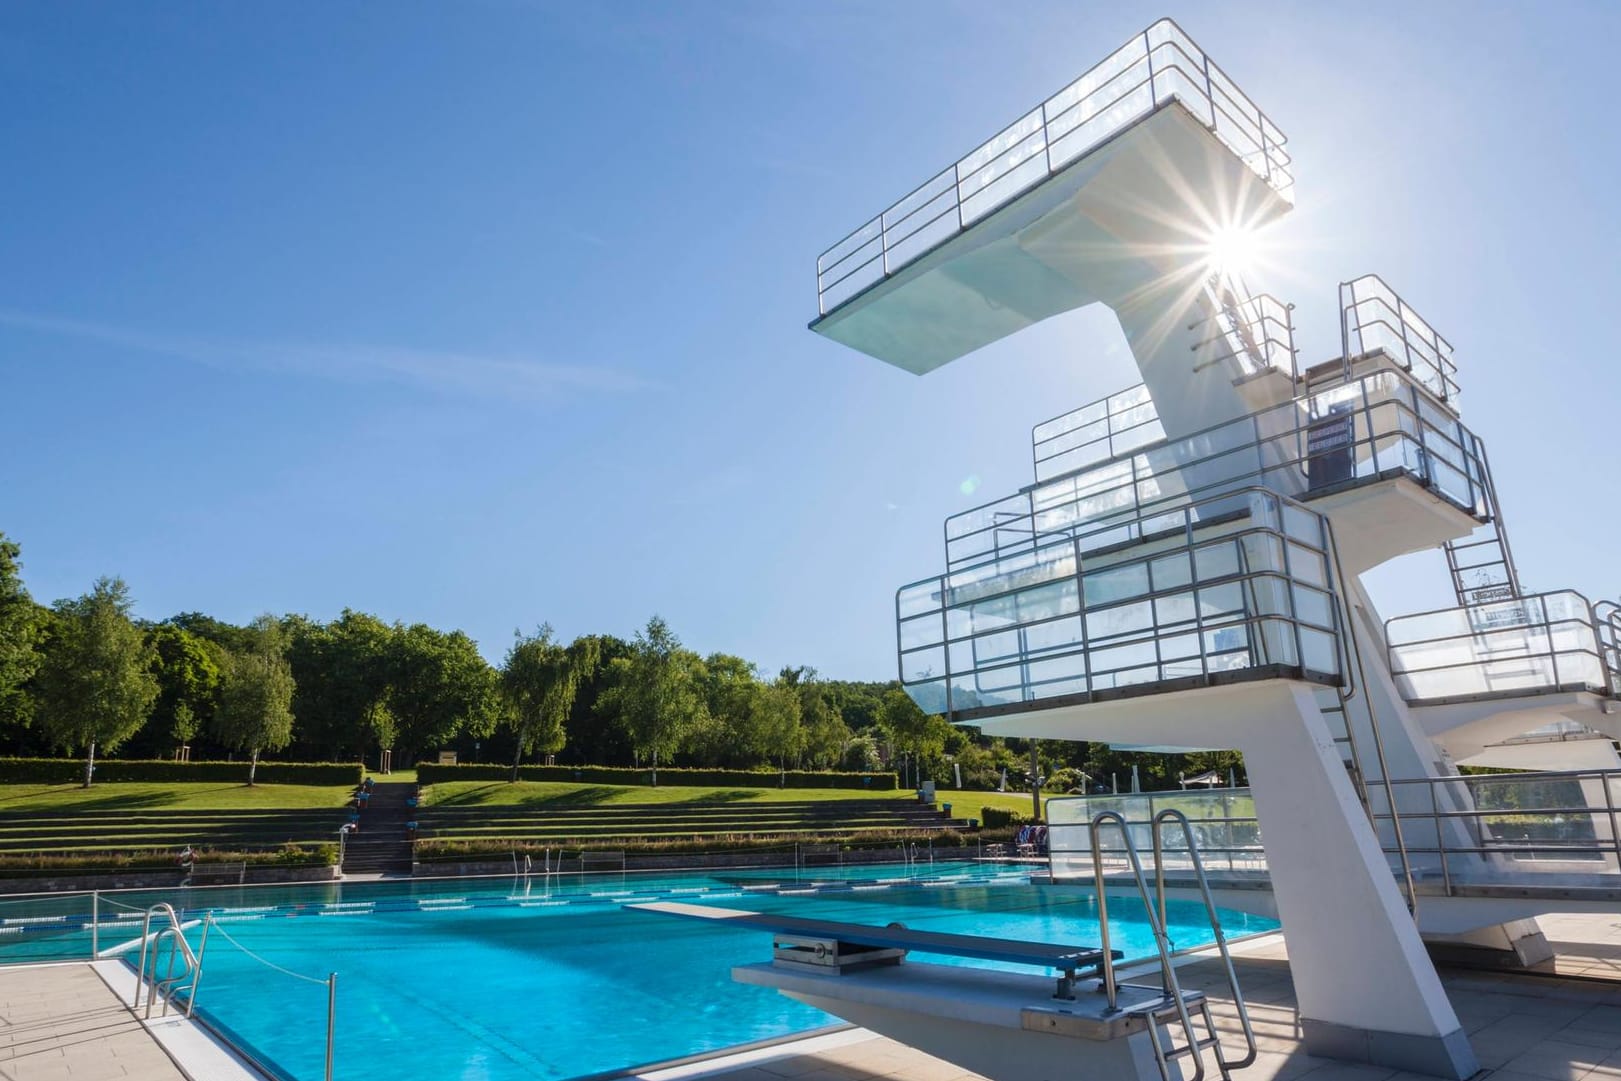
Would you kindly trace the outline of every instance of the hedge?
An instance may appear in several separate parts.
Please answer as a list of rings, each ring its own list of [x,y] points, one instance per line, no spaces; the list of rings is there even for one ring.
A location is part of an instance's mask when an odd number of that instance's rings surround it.
[[[1017,811],[993,806],[981,806],[981,824],[986,829],[1000,829],[1012,826],[1020,826],[1030,821],[1029,816]]]
[[[247,761],[225,762],[178,762],[166,760],[136,760],[102,759],[95,763],[94,781],[104,783],[135,782],[246,782],[250,765]],[[255,781],[267,784],[327,786],[359,785],[365,773],[361,764],[272,762],[260,761]],[[0,783],[69,784],[82,782],[84,767],[83,759],[0,758]]]
[[[760,788],[831,789],[850,789],[874,791],[895,791],[899,786],[896,773],[696,769],[661,767],[658,771],[659,783],[674,786],[741,785]],[[594,766],[520,766],[518,779],[529,781],[575,781],[617,785],[648,785],[651,781],[650,769]],[[417,767],[418,784],[426,785],[456,781],[510,780],[512,767],[495,764],[471,764],[448,766],[420,762]]]
[[[632,855],[793,851],[799,844],[834,845],[849,850],[880,849],[916,844],[945,849],[966,847],[969,841],[959,830],[948,829],[937,831],[877,831],[805,835],[767,834],[726,837],[704,836],[657,838],[615,838],[596,845],[571,844],[564,847],[521,841],[430,839],[419,841],[414,851],[421,862],[475,859],[481,857],[509,857],[516,854],[547,855],[552,859],[575,858],[584,851],[617,851]]]

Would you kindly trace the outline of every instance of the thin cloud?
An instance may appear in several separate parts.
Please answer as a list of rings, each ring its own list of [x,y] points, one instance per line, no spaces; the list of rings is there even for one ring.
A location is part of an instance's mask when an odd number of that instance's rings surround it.
[[[95,323],[0,309],[0,326],[102,344],[116,348],[169,357],[227,370],[244,368],[355,383],[386,382],[410,386],[434,393],[535,402],[549,400],[571,393],[625,393],[648,389],[651,384],[633,374],[602,367],[362,344],[323,344],[258,342],[147,332]]]

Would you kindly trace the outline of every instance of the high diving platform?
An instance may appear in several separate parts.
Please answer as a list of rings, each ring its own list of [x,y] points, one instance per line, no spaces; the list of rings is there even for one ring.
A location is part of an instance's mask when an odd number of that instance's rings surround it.
[[[1249,778],[1247,817],[1224,813],[1221,828],[1240,831],[1265,887],[1248,891],[1282,921],[1309,1051],[1459,1079],[1477,1064],[1425,947],[1480,947],[1526,963],[1546,946],[1533,918],[1559,904],[1614,904],[1620,882],[1621,605],[1572,590],[1524,587],[1483,440],[1461,420],[1462,382],[1452,342],[1381,276],[1367,273],[1338,283],[1339,355],[1301,364],[1290,303],[1251,288],[1223,255],[1237,238],[1282,221],[1295,202],[1294,166],[1281,130],[1176,23],[1164,19],[829,248],[818,260],[816,333],[919,376],[1064,312],[1101,303],[1116,315],[1141,380],[1033,426],[1031,485],[945,519],[943,568],[896,591],[896,661],[902,687],[922,708],[990,735],[1138,747],[1239,750]],[[1362,577],[1393,558],[1441,549],[1457,605],[1441,611],[1382,617]],[[1459,771],[1469,765],[1539,771],[1485,784]]]

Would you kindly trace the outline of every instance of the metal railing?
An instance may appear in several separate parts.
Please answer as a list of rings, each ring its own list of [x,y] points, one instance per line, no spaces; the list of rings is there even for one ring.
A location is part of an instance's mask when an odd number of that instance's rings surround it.
[[[1452,345],[1426,322],[1379,275],[1369,274],[1340,285],[1342,348],[1347,369],[1356,358],[1381,350],[1391,355],[1430,392],[1455,410],[1459,389]]]
[[[1374,796],[1369,815],[1393,874],[1401,874],[1392,826],[1399,820],[1419,893],[1450,896],[1496,889],[1524,897],[1539,889],[1574,898],[1584,889],[1621,894],[1621,769],[1434,777],[1365,782]],[[1223,885],[1263,885],[1269,870],[1252,794],[1247,788],[1209,791],[1052,798],[1047,804],[1050,867],[1055,880],[1081,880],[1130,870],[1119,851],[1095,855],[1089,823],[1101,809],[1117,813],[1126,821],[1135,845],[1147,846],[1154,817],[1170,805],[1187,816],[1206,872]],[[1182,848],[1167,847],[1161,864],[1171,871],[1192,871],[1194,855]]]
[[[1112,136],[1173,101],[1183,106],[1282,198],[1292,201],[1293,179],[1283,134],[1171,19],[1162,19],[1030,112],[823,252],[817,260],[818,308],[822,316],[1061,171]]]
[[[1125,535],[1117,526],[1051,538],[1033,549],[913,583],[897,592],[897,650],[902,685],[925,710],[964,716],[1044,699],[1085,700],[1154,692],[1153,684],[1280,675],[1336,684],[1343,679],[1340,618],[1326,519],[1267,489],[1249,488],[1135,521]]]
[[[1478,520],[1488,517],[1484,452],[1478,438],[1399,371],[1387,368],[1173,441],[1150,444],[1130,454],[1048,479],[1020,493],[950,516],[943,527],[948,569],[1028,550],[1066,531],[1115,525],[1129,532],[1132,523],[1181,504],[1249,486],[1261,486],[1304,500],[1403,473]],[[1149,430],[1152,402],[1145,399],[1117,412],[1124,433]],[[1087,437],[1070,451],[1113,439],[1109,425],[1090,420],[1069,428]],[[1052,444],[1064,433],[1064,418],[1057,419],[1043,441]]]
[[[1168,1081],[1174,1076],[1168,1060],[1186,1055],[1194,1060],[1194,1073],[1188,1081],[1201,1081],[1205,1073],[1202,1049],[1213,1048],[1221,1076],[1227,1079],[1230,1070],[1250,1066],[1257,1058],[1257,1045],[1221,923],[1191,826],[1181,813],[1170,809],[1155,815],[1149,824],[1154,862],[1154,888],[1150,890],[1130,824],[1120,813],[1104,810],[1092,817],[1089,828],[1102,961],[1103,990],[1110,1013],[1120,1010],[1119,991],[1111,950],[1105,872],[1101,852],[1104,826],[1114,826],[1120,839],[1119,853],[1137,889],[1159,954],[1161,979],[1159,1000],[1135,1004],[1125,1012],[1146,1020],[1152,1050],[1160,1075]],[[1173,963],[1174,946],[1168,934],[1167,897],[1162,826],[1168,821],[1179,824],[1184,850],[1206,909],[1217,953],[1221,959],[1246,1046],[1246,1053],[1237,1060],[1226,1059],[1206,996],[1200,992],[1190,996],[1183,993]],[[1162,1046],[1157,1019],[1174,1014],[1184,1032],[1185,1044],[1177,1050]],[[1208,1036],[1198,1037],[1189,1010],[1190,1004],[1201,1013]]]
[[[172,906],[166,902],[153,905],[146,909],[143,921],[135,990],[131,1006],[132,1011],[140,1009],[142,990],[147,989],[145,1019],[151,1020],[153,1000],[161,997],[163,1003],[162,1016],[167,1016],[172,998],[181,991],[187,992],[186,1017],[191,1017],[194,1012],[196,993],[202,972],[200,954],[194,954],[187,940],[180,920]],[[168,948],[166,968],[163,977],[159,977],[160,955],[166,944]],[[155,917],[161,924],[155,933],[152,927]],[[201,949],[206,950],[206,923]],[[178,974],[175,970],[177,960],[182,968]],[[94,899],[99,908],[99,895]]]
[[[1206,297],[1214,313],[1190,324],[1189,328],[1205,334],[1193,347],[1206,353],[1194,371],[1217,364],[1230,364],[1237,381],[1251,379],[1270,372],[1277,372],[1293,380],[1298,377],[1292,322],[1292,307],[1268,293],[1250,295],[1231,274],[1218,274],[1213,276],[1206,290]]]
[[[1586,598],[1574,591],[1559,591],[1391,618],[1384,624],[1390,670],[1405,700],[1417,704],[1575,690],[1611,694],[1616,684],[1599,628],[1604,625]]]

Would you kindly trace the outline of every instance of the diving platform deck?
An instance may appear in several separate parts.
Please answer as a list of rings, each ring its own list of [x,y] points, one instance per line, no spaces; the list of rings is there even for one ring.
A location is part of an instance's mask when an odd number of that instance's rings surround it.
[[[1264,224],[1288,211],[1293,184],[1284,136],[1175,23],[1167,19],[1154,24],[1083,76],[824,252],[818,261],[818,318],[809,325],[818,333],[913,373],[925,373],[1041,320],[1098,301],[1114,304],[1176,266],[1205,262],[1211,238],[1225,228]],[[1179,207],[1178,218],[1167,227],[1167,208]]]

